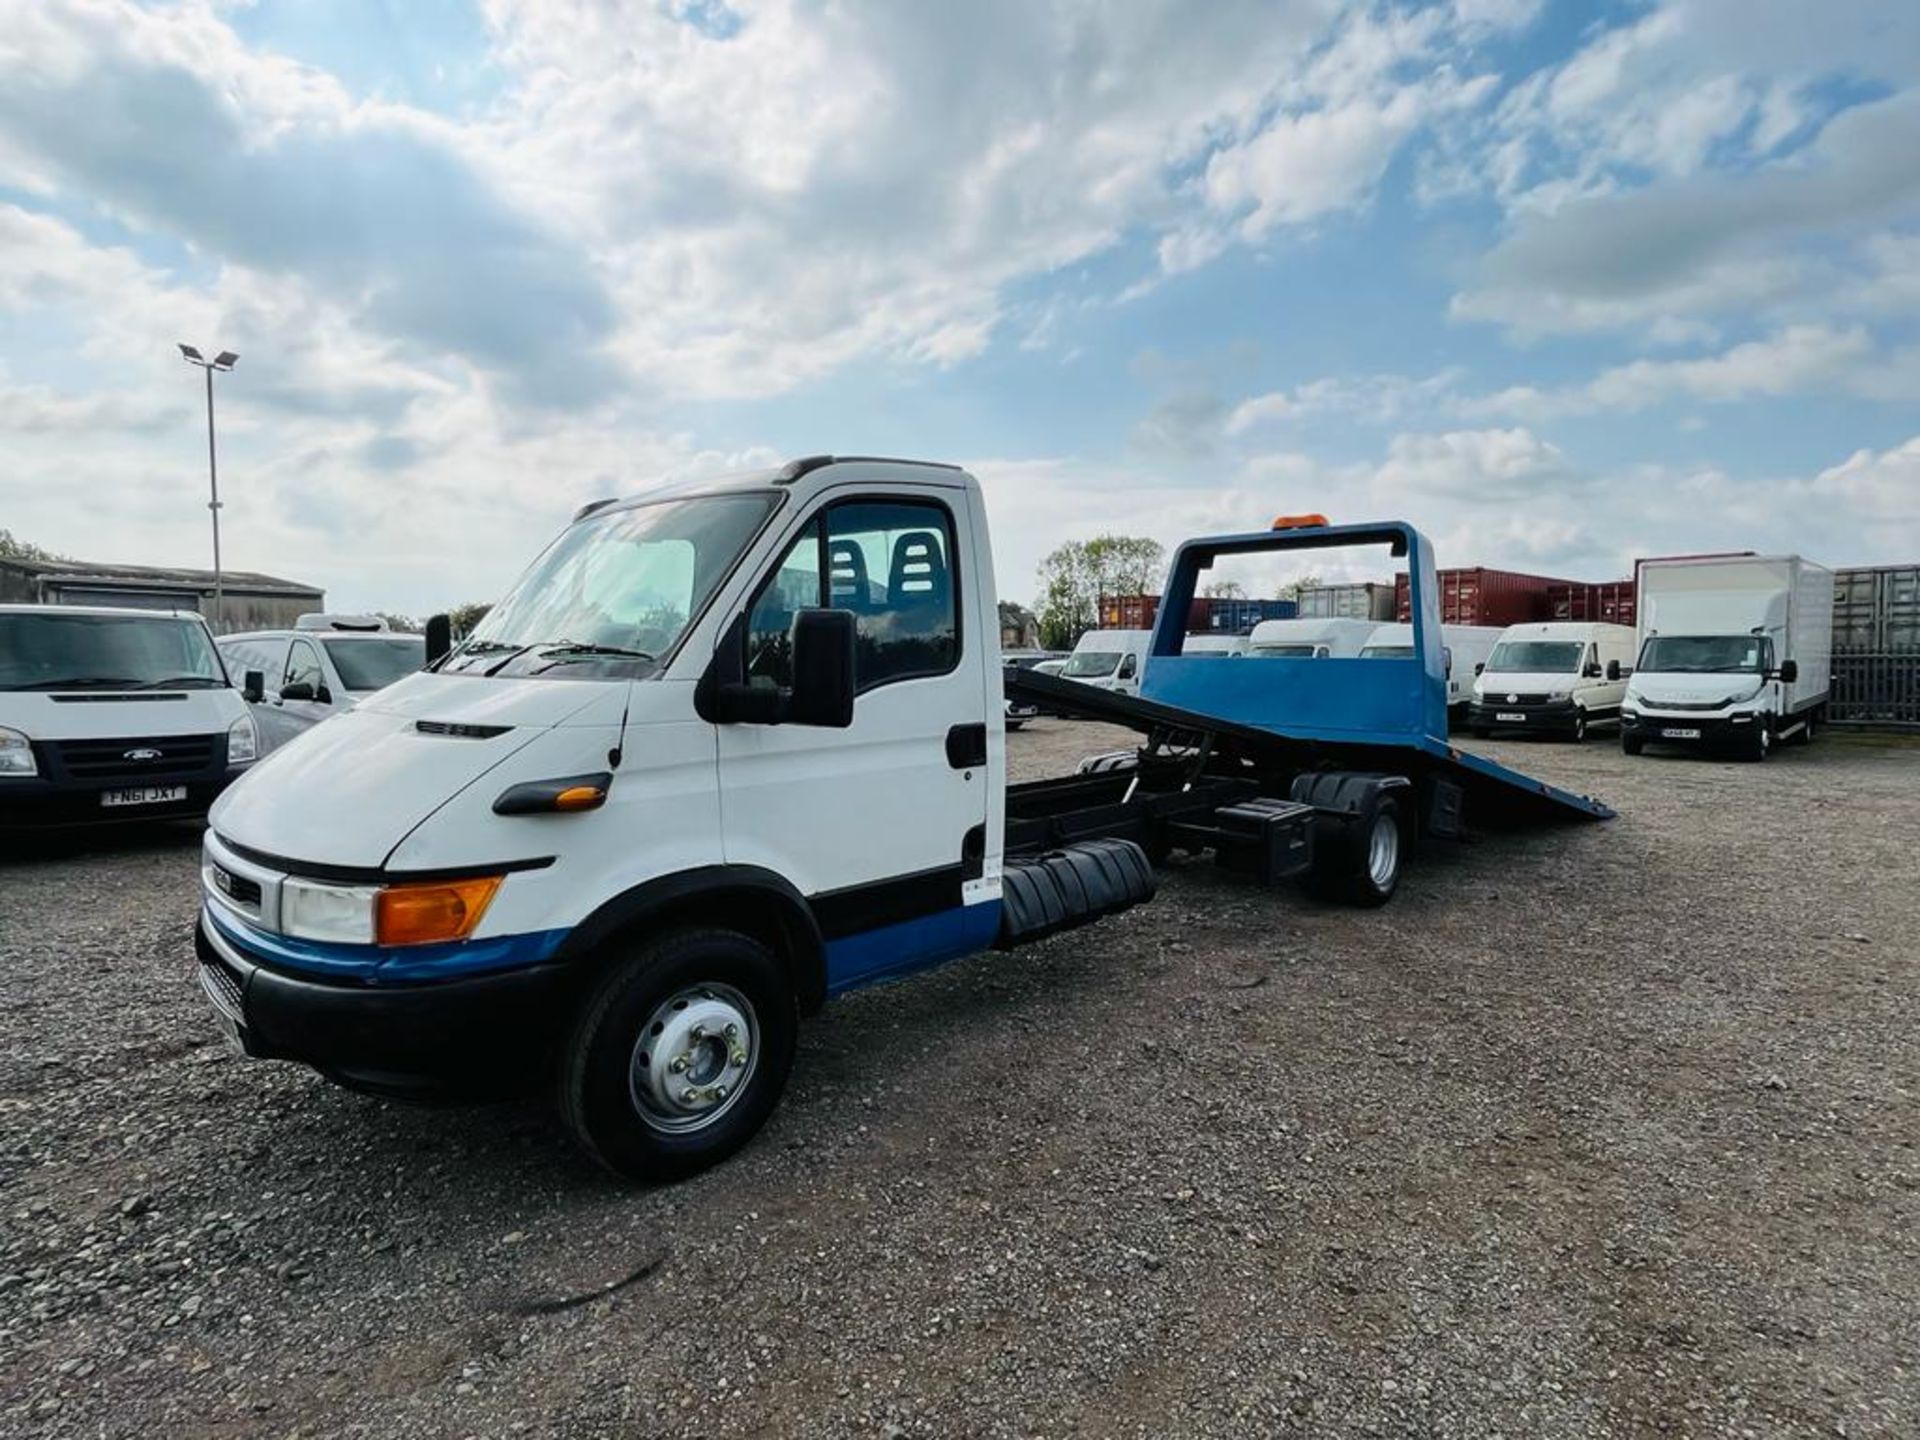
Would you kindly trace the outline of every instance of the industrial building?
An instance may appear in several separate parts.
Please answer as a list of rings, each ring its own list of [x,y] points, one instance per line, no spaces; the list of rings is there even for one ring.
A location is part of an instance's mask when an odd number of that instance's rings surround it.
[[[290,628],[301,614],[324,610],[324,591],[307,584],[252,572],[224,571],[221,577],[222,613],[214,615],[214,574],[208,571],[168,567],[96,563],[70,560],[0,557],[0,603],[35,603],[194,610],[203,614],[216,632]]]

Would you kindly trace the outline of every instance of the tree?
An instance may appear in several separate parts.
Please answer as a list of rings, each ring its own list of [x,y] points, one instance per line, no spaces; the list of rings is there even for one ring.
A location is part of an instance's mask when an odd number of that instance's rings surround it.
[[[1043,645],[1056,649],[1069,649],[1083,632],[1098,625],[1098,599],[1103,595],[1152,594],[1159,590],[1164,570],[1164,548],[1151,538],[1103,535],[1087,541],[1068,541],[1049,554],[1038,567],[1041,591],[1036,607]]]
[[[47,561],[68,559],[30,542],[18,539],[8,530],[0,529],[0,558]]]
[[[375,612],[377,616],[386,622],[390,630],[407,633],[416,633],[422,630],[422,625],[412,617],[398,612]]]
[[[1275,594],[1278,599],[1298,599],[1302,591],[1320,588],[1323,583],[1322,579],[1316,572],[1308,572],[1281,585]]]
[[[1247,599],[1245,588],[1239,581],[1225,579],[1209,583],[1203,590],[1203,595],[1208,598],[1221,599]]]
[[[452,634],[456,639],[467,636],[491,609],[490,602],[466,602],[450,608],[447,613]]]

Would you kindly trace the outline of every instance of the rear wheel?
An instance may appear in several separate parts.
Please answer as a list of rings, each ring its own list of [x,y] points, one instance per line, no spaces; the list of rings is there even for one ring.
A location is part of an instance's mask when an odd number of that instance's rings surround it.
[[[1803,746],[1811,744],[1814,738],[1816,729],[1816,716],[1814,712],[1810,711],[1804,715],[1804,722],[1795,742]]]
[[[1360,813],[1343,822],[1330,816],[1322,820],[1316,833],[1311,884],[1316,893],[1327,899],[1371,909],[1388,903],[1397,888],[1405,853],[1400,802],[1390,794],[1376,794]]]
[[[639,945],[611,968],[586,997],[568,1033],[560,1059],[556,1098],[562,1120],[580,1149],[608,1168],[632,1180],[661,1181],[683,1178],[725,1158],[750,1140],[775,1108],[791,1068],[798,1026],[796,997],[779,962],[763,944],[737,932],[714,928],[676,930]]]

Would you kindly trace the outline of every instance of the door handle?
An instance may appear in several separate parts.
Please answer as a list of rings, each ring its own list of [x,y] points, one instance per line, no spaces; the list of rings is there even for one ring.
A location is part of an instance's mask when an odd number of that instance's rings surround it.
[[[986,765],[987,756],[987,728],[984,722],[953,725],[947,733],[945,743],[946,758],[950,768],[958,770]]]

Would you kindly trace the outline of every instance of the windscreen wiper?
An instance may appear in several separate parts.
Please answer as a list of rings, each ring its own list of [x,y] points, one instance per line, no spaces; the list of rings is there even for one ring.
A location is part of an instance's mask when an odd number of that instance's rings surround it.
[[[542,670],[577,660],[603,657],[632,658],[650,662],[657,662],[658,657],[651,653],[635,649],[591,643],[560,641],[540,648],[540,658],[551,661]]]
[[[206,688],[220,688],[221,682],[210,677],[202,675],[184,675],[146,682],[135,687],[144,690],[197,687]]]

